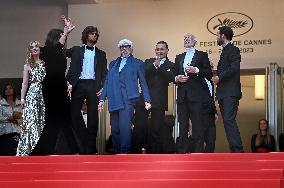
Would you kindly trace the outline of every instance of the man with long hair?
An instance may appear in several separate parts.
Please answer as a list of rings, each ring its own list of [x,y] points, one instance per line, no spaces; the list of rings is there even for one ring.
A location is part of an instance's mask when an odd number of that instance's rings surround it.
[[[93,26],[87,26],[82,33],[82,40],[83,46],[75,46],[71,48],[66,51],[66,56],[72,59],[71,61],[68,73],[66,78],[70,84],[68,88],[69,94],[71,98],[71,115],[74,128],[77,137],[77,141],[79,149],[79,154],[93,154],[97,153],[96,144],[96,138],[98,127],[98,97],[100,96],[104,81],[106,77],[107,71],[107,64],[106,53],[96,47],[96,45],[99,35],[98,29]],[[85,99],[87,100],[87,105],[88,109],[87,114],[87,127],[86,127],[81,113],[81,109]]]

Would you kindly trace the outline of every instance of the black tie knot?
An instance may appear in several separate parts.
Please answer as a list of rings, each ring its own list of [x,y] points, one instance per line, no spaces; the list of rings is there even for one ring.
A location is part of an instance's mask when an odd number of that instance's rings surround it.
[[[89,50],[93,51],[94,49],[94,47],[92,47],[86,46],[86,49]]]

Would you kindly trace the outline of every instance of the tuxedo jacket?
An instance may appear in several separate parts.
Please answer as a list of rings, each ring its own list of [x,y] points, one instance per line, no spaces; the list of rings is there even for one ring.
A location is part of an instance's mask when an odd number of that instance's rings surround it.
[[[191,73],[187,74],[189,78],[186,83],[177,83],[178,86],[177,91],[177,103],[185,102],[183,101],[187,98],[187,101],[200,102],[209,102],[211,98],[211,97],[208,91],[208,87],[206,83],[204,78],[208,79],[206,80],[211,80],[212,76],[212,73],[210,63],[208,57],[208,53],[196,50],[195,49],[195,53],[192,59],[191,66],[197,67],[199,69],[199,73]],[[186,53],[184,51],[184,53],[177,55],[175,59],[175,67],[174,76],[181,75],[185,75],[183,64]]]
[[[66,56],[70,58],[71,58],[70,66],[66,77],[67,81],[72,85],[73,89],[76,88],[76,84],[78,83],[82,70],[84,56],[85,50],[85,46],[75,46],[70,49],[66,49]],[[96,47],[95,48],[94,69],[95,73],[96,91],[99,91],[103,86],[107,73],[107,64],[106,53]]]
[[[125,77],[125,87],[127,95],[127,100],[132,101],[136,103],[140,96],[138,84],[139,80],[142,91],[142,94],[145,102],[151,102],[148,87],[145,78],[144,65],[143,61],[139,60],[140,59],[135,58],[131,55],[128,59],[124,67]],[[102,93],[99,100],[104,100],[108,97],[108,108],[110,112],[124,108],[124,103],[122,100],[122,95],[119,77],[119,68],[121,60],[121,57],[120,57],[110,63],[107,78],[105,81]]]
[[[167,58],[164,62],[160,67],[156,68],[153,63],[155,62],[155,58],[151,58],[146,60],[145,61],[145,75],[150,94],[152,107],[155,108],[166,110],[168,109],[168,86],[172,79],[171,75],[174,69],[174,63],[173,63]]]
[[[217,84],[216,95],[216,99],[219,100],[225,97],[232,97],[230,96],[241,98],[242,94],[241,93],[240,72],[240,67],[241,57],[239,49],[229,42],[225,47],[224,47],[219,60],[217,68],[217,74],[219,78],[219,83]]]

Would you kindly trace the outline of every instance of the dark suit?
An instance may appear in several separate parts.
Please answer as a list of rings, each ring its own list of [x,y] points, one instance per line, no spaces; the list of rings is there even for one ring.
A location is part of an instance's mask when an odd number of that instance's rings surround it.
[[[239,104],[239,100],[241,97],[240,70],[241,55],[239,49],[229,42],[223,49],[218,63],[217,72],[219,79],[216,92],[216,98],[218,101],[220,109],[223,119],[225,130],[229,144],[231,152],[243,152],[243,148],[241,139],[238,127],[236,121],[237,112]]]
[[[143,63],[141,60],[134,58],[132,55],[128,57],[125,65],[119,73],[119,68],[121,61],[120,57],[110,63],[108,75],[103,88],[102,94],[99,99],[104,101],[108,97],[108,109],[110,113],[110,119],[112,138],[113,145],[115,153],[129,153],[131,148],[131,131],[132,121],[134,110],[136,103],[140,96],[138,85],[138,79],[140,83],[143,93],[144,101],[151,102],[147,84],[145,79]]]
[[[199,68],[199,74],[193,73],[188,74],[188,78],[187,82],[183,83],[178,83],[177,96],[177,108],[179,127],[179,137],[177,140],[177,153],[185,153],[189,152],[189,142],[188,138],[189,126],[189,118],[192,123],[192,138],[195,146],[194,148],[194,152],[204,152],[204,134],[205,128],[203,122],[204,111],[203,109],[208,107],[208,103],[210,100],[210,95],[208,92],[208,88],[205,82],[204,78],[211,79],[212,75],[210,64],[207,53],[201,51],[195,50],[195,53],[193,57],[190,65]],[[175,76],[180,75],[185,75],[183,66],[184,60],[186,53],[176,55],[175,62]]]
[[[93,154],[97,152],[96,147],[96,138],[98,126],[98,98],[95,94],[102,88],[107,72],[107,63],[106,56],[105,52],[101,50],[96,47],[95,50],[94,67],[95,75],[95,79],[89,80],[80,79],[80,77],[82,70],[84,56],[85,50],[85,46],[75,46],[66,51],[66,56],[72,59],[71,60],[70,67],[66,77],[72,86],[71,111],[71,115],[74,128],[76,134],[80,152],[82,154]],[[81,112],[82,105],[85,98],[87,99],[87,104],[88,108],[87,113],[87,128],[86,128]]]
[[[215,115],[217,112],[215,104],[214,89],[214,85],[211,79],[209,81],[211,85],[212,96],[210,102],[209,100],[208,108],[205,108],[205,115],[204,122],[207,127],[205,130],[205,152],[208,153],[213,153],[215,149],[216,133]],[[210,92],[209,88],[208,87],[208,92]],[[211,93],[210,94],[211,96]]]
[[[145,61],[145,71],[146,79],[150,94],[152,107],[148,112],[145,108],[143,99],[140,100],[136,108],[135,113],[134,123],[133,138],[133,142],[132,153],[141,153],[142,148],[146,148],[147,142],[148,139],[148,145],[147,152],[152,153],[163,153],[162,148],[162,129],[165,128],[165,112],[168,108],[168,86],[171,81],[171,74],[173,70],[174,64],[167,59],[164,62],[160,67],[156,68],[153,63],[155,62],[155,58],[150,58]],[[147,127],[148,117],[151,111],[151,124],[148,131]]]

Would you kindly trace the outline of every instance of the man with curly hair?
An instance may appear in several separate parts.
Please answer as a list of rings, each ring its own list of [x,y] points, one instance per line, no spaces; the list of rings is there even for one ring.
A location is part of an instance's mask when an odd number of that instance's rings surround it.
[[[75,46],[71,48],[66,51],[66,56],[72,59],[71,60],[69,70],[67,75],[67,79],[69,83],[68,91],[71,98],[71,113],[72,121],[77,138],[77,142],[79,149],[79,154],[93,154],[97,153],[96,144],[96,138],[98,127],[98,110],[97,108],[100,94],[106,77],[107,71],[107,64],[106,53],[96,47],[96,45],[99,35],[98,29],[93,26],[87,26],[82,33],[82,40],[83,46]],[[81,113],[81,109],[84,102],[84,99],[86,99],[88,108],[87,115],[87,127],[86,127]]]

